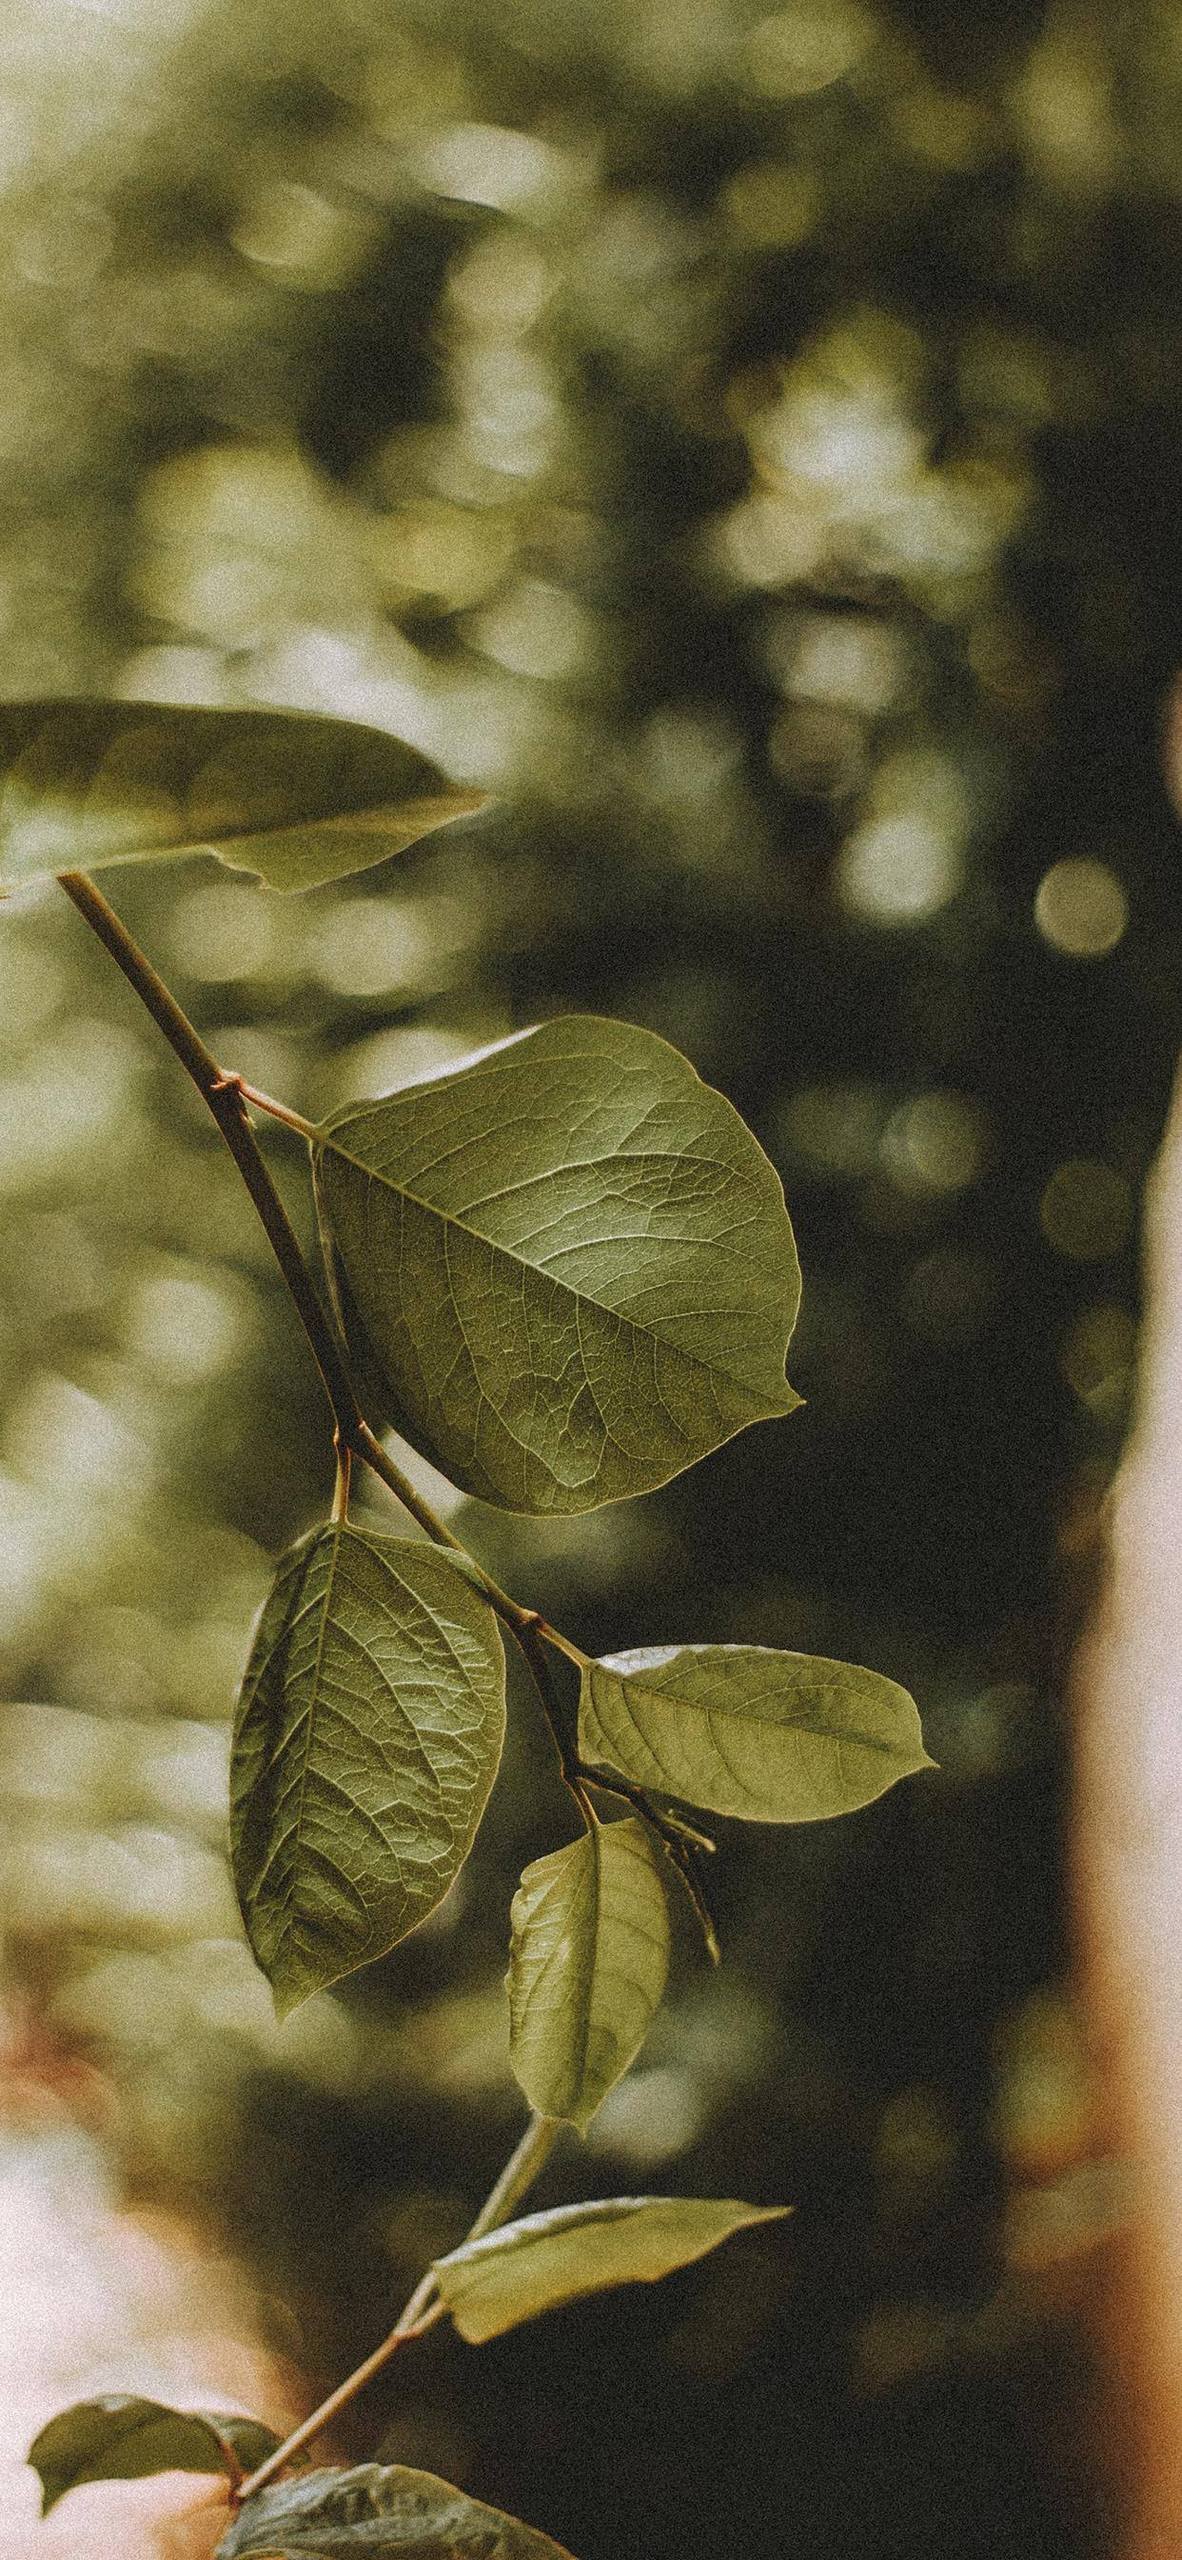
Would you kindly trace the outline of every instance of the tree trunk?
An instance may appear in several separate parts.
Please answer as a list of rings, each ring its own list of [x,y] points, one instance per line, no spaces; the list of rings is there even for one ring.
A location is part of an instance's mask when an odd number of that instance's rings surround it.
[[[1151,1191],[1147,1227],[1146,1318],[1136,1425],[1110,1503],[1107,1582],[1077,1669],[1076,1875],[1087,2002],[1113,2149],[1130,2167],[1129,2215],[1114,2282],[1104,2309],[1102,2351],[1110,2375],[1109,2420],[1099,2452],[1124,2506],[1119,2560],[1177,2560],[1182,2550],[1182,1570],[1182,1088],[1179,1083]]]

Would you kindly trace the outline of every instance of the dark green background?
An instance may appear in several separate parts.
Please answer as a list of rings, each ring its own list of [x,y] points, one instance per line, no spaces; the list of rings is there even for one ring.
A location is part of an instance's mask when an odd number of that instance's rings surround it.
[[[597,2560],[799,2552],[814,2560],[1079,2553],[1105,2543],[1104,2498],[1079,2445],[1084,2344],[1060,2310],[1092,2239],[1086,2120],[1065,1986],[1063,1668],[1130,1383],[1138,1191],[1161,1128],[1182,1010],[1176,838],[1160,779],[1162,702],[1179,657],[1182,18],[1176,8],[963,11],[654,0],[631,6],[259,4],[180,16],[37,11],[11,86],[17,149],[0,184],[0,678],[9,692],[92,690],[332,709],[397,728],[495,796],[487,813],[377,873],[288,905],[200,860],[112,891],[225,1060],[312,1114],[554,1009],[589,1005],[659,1028],[741,1107],[785,1176],[806,1282],[792,1371],[806,1410],[746,1435],[659,1498],[553,1528],[463,1511],[463,1534],[587,1647],[736,1636],[865,1659],[913,1687],[940,1770],[845,1823],[773,1835],[731,1826],[716,1864],[728,1967],[705,1980],[687,1934],[674,2005],[583,2161],[572,2139],[542,2196],[662,2186],[795,2202],[795,2219],[666,2285],[560,2316],[476,2355],[435,2339],[353,2413],[350,2442],[446,2470]],[[508,1764],[472,1867],[437,1923],[345,1994],[276,2030],[242,1950],[220,1860],[227,1713],[271,1554],[324,1504],[332,1473],[314,1379],[215,1137],[66,904],[49,889],[13,900],[0,922],[3,1614],[4,1734],[15,1967],[52,2027],[113,2075],[118,2150],[136,2190],[192,2205],[256,2262],[283,2350],[328,2381],[371,2344],[427,2252],[454,2238],[518,2129],[499,1989],[512,1884],[566,1820],[524,1684]],[[1100,862],[1128,905],[1114,948],[1073,957],[1035,925],[1038,883],[1061,860]],[[1056,1168],[1083,1161],[1083,1227],[1039,1216]],[[296,1144],[270,1132],[267,1151],[298,1199]],[[1044,2207],[1059,2281],[1034,2275]]]

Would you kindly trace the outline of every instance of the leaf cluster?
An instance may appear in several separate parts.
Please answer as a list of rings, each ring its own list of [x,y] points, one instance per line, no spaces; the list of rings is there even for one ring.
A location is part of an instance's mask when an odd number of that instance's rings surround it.
[[[57,870],[201,1088],[248,1182],[314,1350],[332,1407],[339,1468],[334,1512],[283,1557],[258,1625],[239,1699],[231,1756],[231,1853],[244,1926],[281,2013],[391,1950],[439,1906],[468,1857],[497,1773],[505,1732],[505,1629],[523,1646],[582,1828],[526,1869],[511,1909],[509,2053],[545,2150],[558,2123],[585,2128],[637,2055],[666,1984],[673,1890],[684,1884],[713,1947],[696,1813],[781,1824],[823,1820],[864,1807],[926,1760],[912,1699],[877,1672],[755,1645],[672,1644],[595,1659],[506,1593],[421,1502],[363,1417],[358,1380],[377,1386],[384,1418],[463,1491],[523,1514],[579,1514],[662,1485],[753,1422],[788,1415],[799,1401],[784,1374],[802,1283],[780,1179],[732,1105],[650,1032],[577,1014],[520,1033],[431,1078],[352,1104],[317,1128],[221,1071],[77,863],[169,856],[197,843],[252,862],[272,887],[304,888],[379,858],[471,805],[409,747],[336,721],[86,703],[10,705],[0,716],[0,860],[13,883]],[[508,2188],[423,2282],[424,2327],[446,2314],[471,2344],[606,2286],[657,2279],[782,2210],[716,2200],[619,2197],[511,2219]],[[422,2474],[372,2467],[246,2489],[222,2553],[555,2553],[558,2546]],[[32,2448],[48,2507],[75,2482],[173,2467],[222,2470],[236,2495],[252,2463],[267,2481],[287,2454],[251,2422],[108,2398],[61,2414]],[[250,1134],[249,1101],[300,1131],[308,1147],[332,1317],[325,1310]],[[350,1467],[359,1456],[400,1493],[427,1536],[392,1536],[349,1520]],[[574,1720],[550,1666],[579,1672]]]

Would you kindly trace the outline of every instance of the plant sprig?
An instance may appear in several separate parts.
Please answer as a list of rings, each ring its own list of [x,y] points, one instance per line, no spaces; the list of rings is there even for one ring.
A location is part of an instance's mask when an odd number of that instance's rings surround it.
[[[684,1887],[712,1958],[720,1951],[702,1860],[715,1844],[688,1814],[792,1824],[854,1811],[927,1762],[908,1694],[876,1672],[753,1645],[668,1645],[596,1658],[501,1586],[405,1474],[380,1437],[388,1422],[463,1491],[515,1511],[572,1514],[656,1488],[753,1421],[788,1414],[799,1401],[784,1372],[801,1289],[795,1243],[778,1176],[738,1114],[665,1041],[629,1025],[576,1014],[532,1029],[405,1089],[350,1105],[319,1126],[219,1061],[78,858],[155,860],[200,844],[255,865],[272,887],[300,888],[359,868],[474,805],[401,742],[335,721],[133,705],[37,703],[1,707],[0,869],[16,880],[53,871],[203,1097],[253,1202],[320,1376],[335,1467],[330,1514],[280,1560],[242,1682],[231,1752],[231,1852],[245,1929],[281,2012],[387,1952],[438,1905],[468,1856],[497,1770],[505,1728],[504,1629],[525,1658],[580,1831],[527,1868],[511,1910],[509,2059],[533,2111],[526,2131],[459,2249],[427,2270],[384,2341],[280,2444],[251,2420],[170,2410],[120,2395],[61,2413],[32,2448],[49,2503],[76,2482],[179,2465],[222,2470],[235,2514],[222,2555],[328,2548],[447,2550],[490,2533],[508,2560],[569,2560],[547,2538],[402,2467],[285,2476],[310,2443],[394,2356],[449,2316],[472,2343],[604,2285],[653,2280],[779,2210],[710,2199],[617,2198],[517,2216],[564,2123],[583,2131],[636,2057],[666,1986],[671,1875]],[[258,1143],[252,1113],[268,1115],[308,1146],[324,1268],[313,1273]],[[427,1542],[356,1524],[349,1500],[359,1464],[394,1494]]]

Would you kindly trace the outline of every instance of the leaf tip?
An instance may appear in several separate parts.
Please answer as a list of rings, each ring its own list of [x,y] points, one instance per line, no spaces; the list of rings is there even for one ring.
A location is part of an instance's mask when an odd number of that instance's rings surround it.
[[[281,2025],[323,1985],[319,1981],[309,1980],[301,1969],[282,1957],[271,1966],[262,1965],[270,1986],[277,2020]]]
[[[456,818],[478,813],[491,803],[493,796],[491,792],[476,786],[449,785],[446,796]]]

